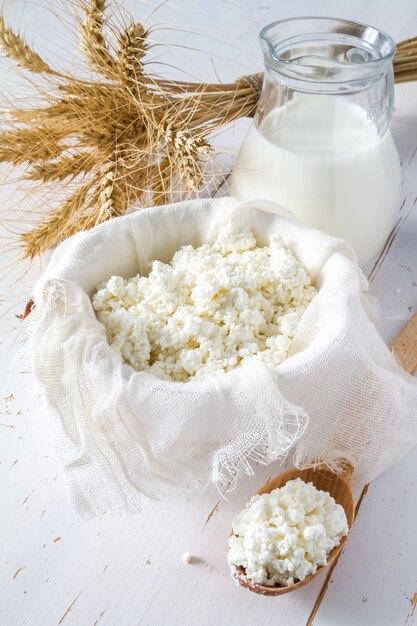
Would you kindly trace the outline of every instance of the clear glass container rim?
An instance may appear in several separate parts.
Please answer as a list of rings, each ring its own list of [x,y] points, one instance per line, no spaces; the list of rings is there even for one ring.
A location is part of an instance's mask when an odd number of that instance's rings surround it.
[[[378,36],[382,37],[388,45],[388,51],[379,58],[368,60],[360,64],[367,66],[378,65],[393,58],[396,51],[396,44],[392,37],[385,32],[375,27],[362,22],[341,18],[322,16],[299,16],[295,17],[291,17],[275,21],[268,24],[262,28],[259,34],[259,39],[265,42],[274,61],[285,66],[290,66],[292,61],[281,57],[274,48],[267,33],[275,27],[291,22],[312,21],[334,22],[343,25],[357,27],[373,31]],[[351,63],[346,63],[346,66],[357,67],[357,64]],[[334,31],[334,35],[343,34],[342,30]],[[281,42],[286,42],[284,37]]]

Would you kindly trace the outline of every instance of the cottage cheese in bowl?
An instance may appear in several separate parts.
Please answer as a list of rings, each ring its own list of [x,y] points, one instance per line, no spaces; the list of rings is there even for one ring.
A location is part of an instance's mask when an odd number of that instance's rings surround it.
[[[233,534],[229,539],[228,562],[234,576],[240,575],[238,569],[243,567],[245,578],[255,584],[269,587],[291,585],[315,573],[318,567],[326,565],[329,552],[338,545],[349,530],[345,510],[325,491],[319,490],[312,484],[298,478],[289,481],[282,487],[265,494],[253,496],[244,509],[233,521]]]
[[[127,279],[116,276],[98,286],[92,301],[98,320],[105,326],[108,339],[112,346],[120,351],[124,361],[140,371],[146,371],[162,379],[181,382],[204,379],[212,375],[226,372],[252,359],[258,359],[274,367],[285,360],[305,309],[317,293],[304,267],[278,234],[271,235],[268,246],[258,247],[252,232],[245,226],[230,222],[221,228],[215,243],[194,248],[190,245],[182,247],[168,264],[156,260],[151,263],[148,276],[137,276]]]

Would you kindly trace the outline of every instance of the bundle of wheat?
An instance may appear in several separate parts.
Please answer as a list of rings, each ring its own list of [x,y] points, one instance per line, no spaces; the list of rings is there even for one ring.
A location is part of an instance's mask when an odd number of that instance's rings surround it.
[[[87,81],[52,69],[21,37],[5,26],[4,18],[0,17],[0,47],[21,69],[40,74],[43,81],[29,83],[34,93],[33,102],[42,101],[42,105],[28,108],[15,107],[7,110],[7,119],[0,134],[0,162],[12,164],[23,171],[22,179],[36,184],[29,191],[45,199],[46,217],[40,222],[37,218],[31,230],[22,233],[23,257],[34,257],[72,234],[124,213],[133,202],[141,205],[164,204],[169,198],[182,199],[196,193],[202,184],[204,163],[211,158],[212,148],[205,138],[213,129],[213,124],[203,125],[200,114],[196,114],[201,98],[198,94],[192,96],[178,85],[156,79],[146,72],[146,56],[149,34],[141,23],[132,22],[118,31],[118,46],[112,49],[103,35],[105,0],[80,1],[84,16],[80,26],[83,53],[94,75]],[[64,180],[65,184],[64,199],[59,206],[49,210],[47,200]],[[215,105],[216,99],[209,98],[201,103],[201,115]],[[226,122],[233,119],[227,110],[223,116]]]

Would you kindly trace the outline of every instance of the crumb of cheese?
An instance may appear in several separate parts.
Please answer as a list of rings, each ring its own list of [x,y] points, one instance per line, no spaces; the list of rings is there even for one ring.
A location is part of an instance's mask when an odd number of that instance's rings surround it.
[[[105,326],[109,343],[119,350],[125,362],[139,370],[149,372],[164,380],[178,381],[201,380],[213,375],[226,372],[255,357],[276,368],[286,357],[304,311],[316,293],[304,268],[278,234],[272,235],[268,246],[258,247],[249,228],[230,222],[221,228],[214,244],[204,244],[197,248],[187,245],[178,250],[169,264],[153,260],[148,276],[137,276],[127,279],[115,275],[99,286],[92,299],[98,320]]]
[[[192,561],[192,556],[190,552],[185,552],[182,557],[183,562],[186,564],[190,564]]]
[[[299,478],[288,482],[281,488],[276,489],[269,493],[252,497],[244,509],[235,519],[233,525],[233,534],[229,539],[228,562],[233,575],[237,575],[236,566],[245,568],[245,577],[253,583],[265,586],[286,586],[302,580],[316,571],[318,567],[326,565],[329,553],[349,531],[345,510],[327,492],[319,490],[311,483],[306,483]]]

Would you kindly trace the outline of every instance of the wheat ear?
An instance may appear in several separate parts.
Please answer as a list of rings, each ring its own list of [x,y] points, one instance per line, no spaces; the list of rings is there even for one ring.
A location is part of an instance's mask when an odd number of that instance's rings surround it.
[[[117,64],[109,49],[108,45],[103,35],[104,19],[104,13],[106,6],[105,0],[86,0],[84,7],[84,20],[81,26],[82,47],[87,59],[94,68],[112,80],[117,76]]]
[[[125,207],[123,201],[123,193],[121,193],[117,183],[118,171],[121,166],[121,160],[119,156],[115,154],[113,159],[108,160],[101,166],[99,183],[95,194],[93,195],[92,208],[95,212],[97,216],[96,220],[96,224],[101,223],[113,217],[123,215]]]
[[[120,74],[121,82],[133,91],[138,90],[143,83],[144,75],[143,57],[145,56],[148,46],[146,39],[148,34],[144,27],[141,23],[132,23],[119,35],[119,50],[118,54],[120,63]]]
[[[19,128],[16,130],[6,131],[0,134],[0,162],[9,162],[15,165],[21,165],[24,163],[35,163],[38,161],[47,161],[59,157],[62,152],[66,149],[65,145],[61,143],[66,137],[65,129],[56,128],[55,130],[50,130],[41,126],[34,126],[30,128]]]
[[[67,178],[75,178],[81,174],[88,172],[94,162],[94,157],[89,153],[77,154],[69,156],[65,156],[57,160],[44,163],[38,163],[31,166],[24,177],[26,180],[39,181],[46,183],[54,181],[61,181]]]
[[[44,73],[59,76],[60,74],[52,69],[25,41],[23,37],[14,33],[13,30],[5,25],[4,18],[0,15],[0,49],[10,58],[14,60],[24,69],[37,73]]]
[[[52,246],[56,245],[66,238],[71,230],[79,230],[79,220],[75,219],[84,206],[91,186],[90,183],[77,188],[64,202],[51,212],[50,217],[42,222],[30,231],[23,234],[21,238],[23,247],[22,259],[29,258],[33,258],[45,251]]]
[[[180,126],[176,128],[168,123],[164,136],[167,153],[173,163],[175,163],[180,176],[180,180],[184,182],[189,191],[197,191],[203,180],[203,174],[200,162],[203,158],[208,158],[212,150],[210,144],[202,137],[183,130]]]

